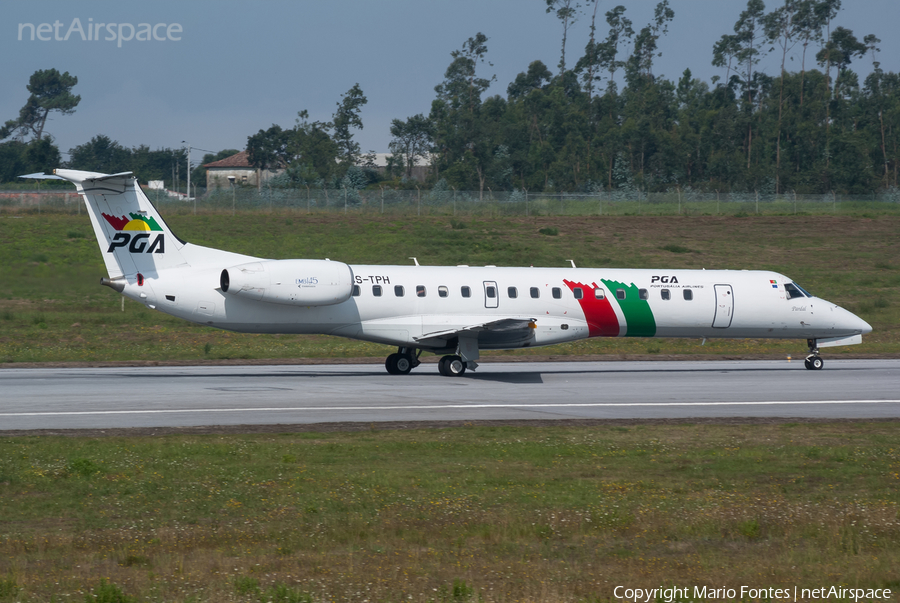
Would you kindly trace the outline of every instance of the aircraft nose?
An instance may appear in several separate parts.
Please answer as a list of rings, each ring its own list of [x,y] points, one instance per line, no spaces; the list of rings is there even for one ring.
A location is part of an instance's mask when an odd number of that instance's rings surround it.
[[[862,334],[867,334],[872,331],[872,327],[866,321],[849,311],[838,306],[835,306],[835,311],[839,313],[836,319],[836,328],[850,331]]]
[[[871,325],[864,320],[858,317],[855,318],[859,321],[859,322],[861,326],[861,332],[862,334],[866,334],[871,333],[872,329]]]

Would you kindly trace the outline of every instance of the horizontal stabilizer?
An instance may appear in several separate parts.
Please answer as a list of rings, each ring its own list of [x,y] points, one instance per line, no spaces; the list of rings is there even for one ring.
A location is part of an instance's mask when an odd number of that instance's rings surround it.
[[[42,173],[32,173],[34,174],[22,175],[18,176],[19,178],[44,180],[63,180],[65,179],[55,175],[50,175]]]
[[[113,180],[118,179],[128,179],[133,177],[133,172],[124,172],[113,174],[106,174],[86,171],[65,169],[55,169],[54,174],[63,179],[68,180],[77,184],[88,181],[92,181],[96,182]]]

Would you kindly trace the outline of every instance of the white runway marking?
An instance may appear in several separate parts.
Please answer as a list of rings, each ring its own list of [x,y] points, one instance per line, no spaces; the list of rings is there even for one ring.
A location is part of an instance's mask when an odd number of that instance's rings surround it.
[[[186,409],[163,409],[84,411],[34,412],[0,413],[0,417],[70,416],[163,414],[204,413],[274,412],[295,411],[353,411],[459,409],[490,409],[569,408],[674,407],[745,406],[786,405],[834,405],[889,404],[900,403],[900,398],[886,400],[827,400],[805,401],[761,401],[739,402],[687,402],[609,403],[553,403],[521,404],[450,404],[426,405],[357,406],[282,407],[210,408]]]

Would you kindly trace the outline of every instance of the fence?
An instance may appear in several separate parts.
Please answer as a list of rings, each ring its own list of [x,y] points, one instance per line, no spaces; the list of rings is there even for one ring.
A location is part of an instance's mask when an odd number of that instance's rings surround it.
[[[587,194],[564,193],[554,194],[517,191],[398,190],[388,189],[363,190],[347,189],[270,189],[237,188],[216,190],[192,200],[171,199],[162,191],[145,191],[162,214],[266,212],[296,214],[310,213],[385,214],[400,216],[586,216],[613,215],[746,215],[757,214],[778,215],[801,214],[900,214],[900,192],[893,190],[862,196],[849,196],[830,193],[822,195],[768,195],[760,193],[705,193],[672,191],[664,193],[642,193],[602,192]],[[82,201],[77,193],[0,191],[0,213],[82,213]]]

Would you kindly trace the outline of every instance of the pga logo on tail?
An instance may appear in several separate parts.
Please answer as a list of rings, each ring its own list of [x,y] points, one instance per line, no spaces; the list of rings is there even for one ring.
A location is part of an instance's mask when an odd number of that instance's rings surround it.
[[[117,217],[102,213],[103,218],[117,231],[113,238],[107,251],[109,254],[118,248],[127,248],[130,253],[165,253],[165,241],[162,229],[154,218],[132,213],[127,217]],[[151,243],[150,239],[152,231],[160,232]]]

